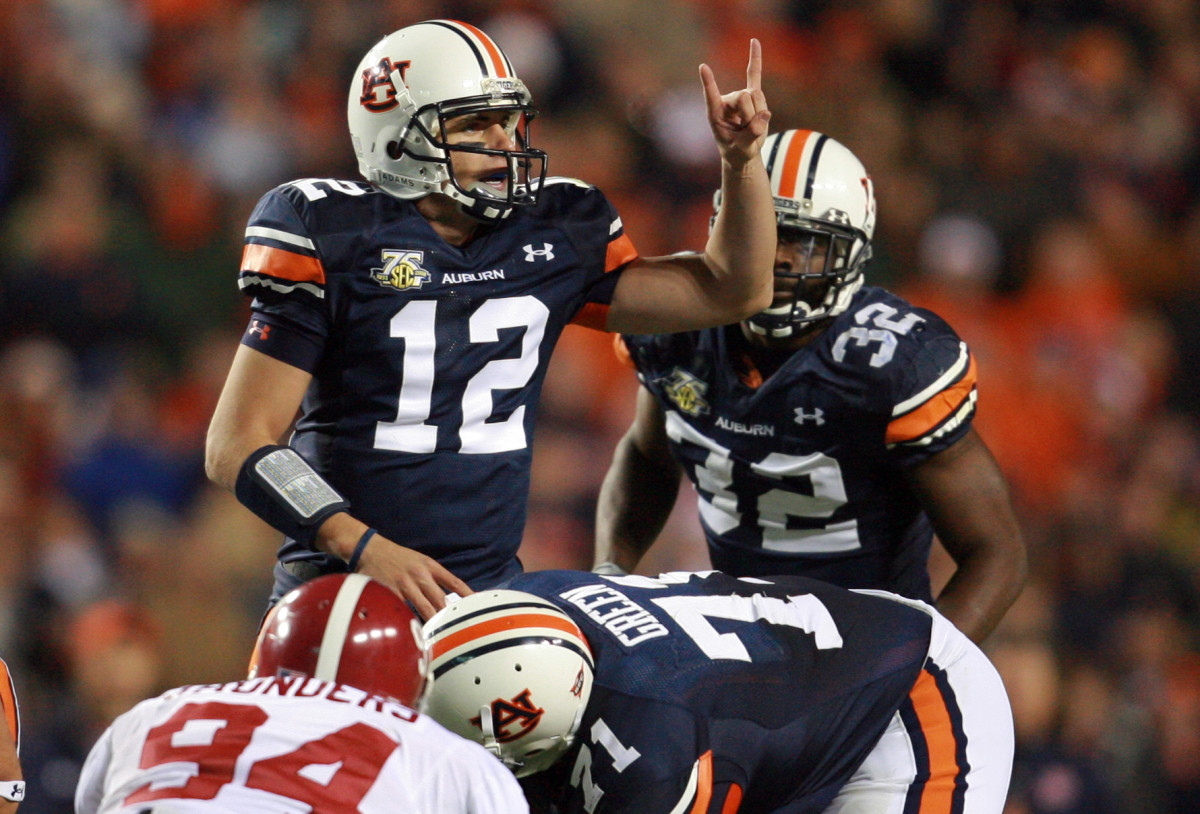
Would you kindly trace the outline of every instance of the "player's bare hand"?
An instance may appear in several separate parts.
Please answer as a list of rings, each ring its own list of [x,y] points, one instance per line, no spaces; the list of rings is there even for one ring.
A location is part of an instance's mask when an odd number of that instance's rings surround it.
[[[409,548],[398,545],[377,534],[368,544],[362,553],[357,570],[386,584],[406,599],[423,620],[428,620],[436,611],[446,606],[446,592],[453,592],[464,596],[473,592],[466,584],[434,559]]]
[[[699,69],[704,91],[710,126],[723,159],[737,167],[758,156],[767,132],[771,115],[761,88],[762,62],[761,43],[756,39],[751,39],[746,85],[744,89],[721,95],[712,70],[707,64],[701,64]]]

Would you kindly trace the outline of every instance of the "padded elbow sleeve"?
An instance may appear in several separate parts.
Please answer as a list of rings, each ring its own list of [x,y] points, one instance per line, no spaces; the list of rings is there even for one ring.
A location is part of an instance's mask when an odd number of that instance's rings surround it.
[[[235,488],[235,494],[240,503],[273,527],[307,546],[313,545],[318,527],[331,515],[349,508],[350,504],[291,447],[280,445],[267,445],[250,454],[240,469]]]

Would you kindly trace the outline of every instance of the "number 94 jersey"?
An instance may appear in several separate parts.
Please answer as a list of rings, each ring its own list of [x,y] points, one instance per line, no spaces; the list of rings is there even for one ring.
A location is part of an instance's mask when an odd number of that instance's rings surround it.
[[[582,628],[596,664],[592,691],[571,752],[563,756],[544,778],[537,774],[523,782],[534,812],[560,789],[569,788],[558,810],[594,814],[732,810],[730,800],[741,797],[740,811],[821,812],[874,746],[922,672],[931,645],[932,616],[922,609],[876,595],[859,594],[803,577],[735,578],[718,572],[612,577],[569,571],[543,571],[515,577],[510,586],[551,600]]]
[[[967,431],[976,406],[975,363],[966,345],[940,317],[878,287],[864,287],[821,335],[792,354],[765,382],[747,356],[739,325],[687,333],[623,337],[641,381],[662,406],[671,449],[698,491],[699,513],[715,568],[737,575],[803,574],[851,588],[883,589],[927,601],[931,600],[927,563],[933,529],[902,473],[958,441]]]

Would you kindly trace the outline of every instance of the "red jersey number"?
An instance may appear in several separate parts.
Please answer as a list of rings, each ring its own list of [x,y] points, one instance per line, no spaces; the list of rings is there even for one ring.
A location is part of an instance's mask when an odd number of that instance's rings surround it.
[[[186,704],[162,724],[148,731],[138,767],[148,769],[168,763],[192,763],[196,772],[181,786],[153,788],[149,782],[124,799],[126,805],[164,799],[213,799],[224,785],[232,783],[236,764],[255,730],[268,720],[268,714],[259,707],[248,705],[213,702]],[[244,786],[308,803],[316,810],[345,807],[354,809],[374,783],[384,763],[398,744],[384,732],[361,722],[304,743],[292,752],[258,761],[251,768]],[[328,783],[321,783],[300,772],[311,767],[329,767]]]

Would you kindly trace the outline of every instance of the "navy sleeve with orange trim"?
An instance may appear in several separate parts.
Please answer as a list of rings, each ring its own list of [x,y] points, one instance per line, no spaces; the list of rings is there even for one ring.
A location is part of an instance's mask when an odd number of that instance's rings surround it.
[[[974,417],[977,398],[977,367],[975,358],[968,347],[945,322],[931,312],[921,311],[927,320],[926,329],[906,339],[912,343],[898,362],[906,366],[904,374],[892,380],[890,411],[885,438],[889,452],[901,467],[911,467],[950,447],[966,434]]]
[[[326,271],[316,245],[294,202],[301,193],[294,185],[285,185],[269,192],[261,198],[248,223],[238,283],[243,293],[254,298],[252,308],[254,313],[241,340],[246,345],[287,363],[312,372],[320,358],[329,329],[329,314],[326,295]]]
[[[607,329],[608,312],[621,272],[640,256],[633,243],[625,232],[623,223],[617,211],[599,189],[574,180],[557,178],[547,180],[547,191],[561,198],[564,211],[569,211],[564,224],[575,248],[588,268],[586,273],[591,277],[584,294],[584,300],[571,322],[577,325],[603,331]]]

